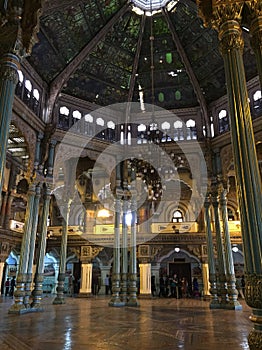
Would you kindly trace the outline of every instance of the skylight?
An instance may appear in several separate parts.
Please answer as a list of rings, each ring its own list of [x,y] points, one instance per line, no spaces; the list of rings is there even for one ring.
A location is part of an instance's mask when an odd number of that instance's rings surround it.
[[[159,11],[164,7],[166,7],[168,11],[172,10],[179,0],[131,0],[131,1],[134,5],[133,9],[137,14],[141,15],[145,13],[145,14],[149,16]]]

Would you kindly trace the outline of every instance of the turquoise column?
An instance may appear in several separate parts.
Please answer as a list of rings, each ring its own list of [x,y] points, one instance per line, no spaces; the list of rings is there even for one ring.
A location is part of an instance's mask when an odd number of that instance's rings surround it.
[[[66,268],[67,248],[68,228],[68,224],[71,204],[72,200],[68,198],[65,202],[64,207],[60,209],[65,210],[63,217],[62,234],[61,241],[60,260],[59,269],[58,280],[57,291],[57,295],[53,302],[53,304],[63,304],[65,303],[64,292],[64,287]]]
[[[127,283],[128,261],[128,228],[126,220],[127,220],[128,206],[128,200],[126,195],[124,195],[124,199],[122,205],[123,212],[122,215],[122,232],[121,253],[121,298],[122,302],[126,303],[127,301]],[[124,191],[125,192],[127,191],[127,187],[125,184]]]
[[[28,195],[28,199],[26,213],[26,217],[24,226],[24,230],[21,248],[20,258],[19,262],[17,279],[16,280],[16,290],[14,293],[14,303],[9,310],[9,313],[14,313],[18,314],[23,313],[27,311],[27,309],[24,304],[25,290],[27,279],[27,271],[29,256],[29,251],[32,225],[34,209],[34,203],[36,191],[36,185],[33,183],[31,183],[29,188]]]
[[[252,123],[247,90],[242,53],[244,44],[242,36],[242,30],[239,24],[236,20],[232,20],[226,22],[221,25],[219,35],[221,42],[221,49],[224,60],[225,69],[228,92],[228,99],[230,111],[231,133],[236,175],[236,180],[241,222],[246,274],[245,278],[246,284],[245,300],[252,309],[253,313],[250,318],[254,323],[254,327],[249,336],[249,345],[251,350],[255,349],[262,348],[262,263],[262,191]]]
[[[44,136],[43,133],[39,132],[37,136],[37,139],[35,147],[35,156],[34,165],[34,169],[37,170],[40,162],[40,150],[41,140],[42,140]]]
[[[217,287],[216,274],[214,255],[214,251],[213,246],[214,248],[213,239],[211,226],[210,211],[210,200],[209,196],[206,196],[204,204],[205,210],[205,222],[206,226],[207,248],[208,263],[209,269],[209,281],[211,286],[210,291],[212,298],[210,305],[210,309],[215,309],[220,308],[220,303],[219,303]]]
[[[51,140],[49,147],[48,165],[47,172],[50,177],[53,173],[53,167],[54,159],[55,147],[57,143],[57,141],[55,140]]]
[[[121,207],[121,200],[123,193],[121,186],[121,174],[120,165],[119,162],[116,166],[116,188],[115,209],[115,213],[114,236],[114,246],[113,257],[112,290],[113,294],[108,306],[120,307],[125,305],[120,298],[120,272],[121,268],[120,263],[120,229]]]
[[[230,120],[232,146],[236,179],[236,183],[240,214],[245,264],[245,271],[246,289],[245,300],[252,309],[252,314],[250,318],[254,325],[253,329],[249,335],[248,340],[250,350],[262,348],[262,266],[262,190],[251,114],[250,110],[243,58],[244,43],[241,26],[242,12],[246,5],[249,7],[249,19],[251,19],[251,33],[254,38],[257,34],[261,37],[261,1],[231,1],[215,2],[210,0],[205,2],[199,1],[197,3],[199,14],[203,19],[206,26],[211,26],[217,30],[220,43],[220,49],[224,62]],[[260,47],[255,53],[258,60],[258,67],[260,79],[262,75],[261,56],[261,38],[257,42]]]
[[[37,258],[37,262],[36,271],[34,279],[34,288],[32,292],[33,300],[31,305],[32,311],[42,311],[43,309],[41,306],[43,291],[44,267],[44,260],[46,249],[47,227],[47,221],[49,213],[50,200],[51,196],[51,184],[45,183],[43,188],[44,194],[44,200],[41,217],[42,217],[40,229],[39,246],[39,253]]]
[[[224,240],[225,254],[226,272],[227,286],[229,298],[228,308],[238,310],[242,310],[242,307],[238,300],[238,292],[236,288],[236,281],[233,258],[231,242],[230,238],[230,234],[228,226],[227,200],[226,193],[227,195],[227,190],[222,187],[220,191],[220,198],[219,202],[223,226]]]
[[[34,258],[35,252],[35,246],[37,229],[39,210],[39,205],[41,190],[41,185],[37,183],[34,201],[34,204],[32,216],[32,221],[29,248],[29,253],[27,269],[26,273],[27,275],[27,281],[25,287],[25,291],[24,304],[26,308],[30,308],[30,300],[32,279],[33,265]]]
[[[12,109],[14,97],[15,87],[18,81],[18,76],[17,72],[19,67],[19,60],[17,56],[13,54],[9,53],[2,56],[0,60],[0,141],[1,145],[0,160],[0,193],[2,192],[3,180],[3,176],[6,158],[6,154],[10,123],[12,114]]]
[[[219,291],[221,295],[221,299],[220,306],[222,308],[226,308],[229,300],[228,297],[227,285],[226,281],[225,266],[225,259],[223,245],[222,234],[220,225],[219,208],[218,195],[217,188],[217,184],[215,181],[212,185],[213,189],[212,190],[212,202],[214,215],[215,225],[216,241],[217,251],[218,275]]]
[[[133,167],[131,170],[131,187],[130,191],[131,197],[131,226],[130,249],[130,254],[129,277],[129,289],[128,287],[129,295],[129,299],[127,305],[130,306],[139,306],[137,295],[137,257],[136,255],[137,241],[136,237],[137,233],[137,202],[136,179],[136,172]]]

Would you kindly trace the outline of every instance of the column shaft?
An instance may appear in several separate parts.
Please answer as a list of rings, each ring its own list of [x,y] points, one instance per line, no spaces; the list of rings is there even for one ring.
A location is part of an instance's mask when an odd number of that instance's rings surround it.
[[[219,281],[219,289],[221,296],[221,301],[220,306],[221,308],[226,307],[227,304],[229,300],[228,297],[227,285],[226,281],[225,266],[225,259],[223,245],[221,229],[220,225],[220,221],[218,205],[218,199],[217,194],[215,191],[212,195],[212,200],[214,215],[215,224],[216,238],[217,254]]]
[[[245,299],[248,305],[253,308],[253,313],[250,318],[254,323],[253,331],[249,335],[249,346],[251,350],[261,348],[262,346],[262,289],[260,288],[262,281],[262,201],[262,190],[252,122],[248,98],[243,59],[243,49],[244,43],[242,35],[242,30],[237,20],[227,20],[219,27],[219,38],[221,42],[221,51],[223,56],[224,62],[230,114],[232,146],[234,157],[234,162],[236,174],[236,181],[240,213],[245,263],[246,281],[246,288]]]
[[[137,298],[137,259],[136,254],[137,240],[136,236],[137,232],[137,201],[136,182],[135,184],[136,178],[136,173],[135,169],[131,169],[131,216],[131,226],[130,249],[130,254],[129,277],[129,295],[128,306],[138,306],[139,304]]]
[[[34,183],[31,183],[28,193],[28,198],[24,228],[24,232],[22,241],[19,264],[18,269],[18,273],[16,281],[16,290],[14,293],[14,299],[15,303],[11,307],[9,310],[9,313],[22,313],[26,311],[26,308],[24,304],[25,290],[25,285],[27,281],[27,271],[29,256],[29,251],[31,235],[32,223],[33,217],[36,186]]]
[[[42,310],[41,305],[42,296],[43,292],[43,286],[44,260],[46,248],[47,228],[47,221],[49,213],[51,190],[50,186],[47,184],[43,190],[45,191],[44,196],[44,200],[41,217],[42,217],[40,229],[39,246],[37,260],[36,272],[34,278],[34,288],[32,292],[33,300],[31,307],[35,310],[40,311]]]
[[[26,273],[27,275],[27,279],[25,291],[24,303],[26,308],[29,308],[30,306],[29,298],[31,293],[32,275],[35,250],[36,235],[38,222],[39,206],[41,188],[39,183],[36,187],[36,192],[34,200],[34,205],[32,215],[31,233],[30,237],[29,250],[29,255],[27,269]]]
[[[217,285],[216,276],[215,263],[214,256],[213,243],[213,239],[211,227],[210,212],[210,199],[206,196],[205,203],[205,217],[206,227],[207,247],[207,251],[209,270],[209,281],[211,286],[210,290],[212,297],[211,303],[210,304],[210,308],[218,308],[220,307],[218,298]]]
[[[252,124],[252,120],[249,106],[242,54],[242,48],[243,42],[240,25],[235,21],[230,21],[221,26],[221,32],[220,36],[223,45],[222,50],[225,65],[225,69],[228,92],[229,104],[231,119],[231,132],[236,174],[236,180],[241,220],[244,249],[248,252],[245,256],[245,269],[248,274],[256,273],[262,276],[262,267],[261,263],[262,257],[262,214],[262,196],[261,181],[256,153],[254,136]],[[234,36],[239,36],[234,41],[230,38]]]
[[[3,56],[0,61],[0,138],[1,142],[0,163],[0,193],[2,192],[3,180],[3,176],[6,158],[7,143],[8,139],[9,131],[9,127],[11,119],[15,88],[18,81],[18,76],[17,72],[19,65],[19,60],[17,56],[10,53]]]
[[[59,275],[58,276],[57,295],[53,302],[53,304],[63,304],[65,303],[64,294],[64,286],[66,267],[67,249],[68,227],[69,216],[70,210],[71,200],[67,200],[65,204],[63,209],[65,210],[62,228],[61,246],[60,253]]]
[[[120,299],[120,265],[120,225],[121,207],[121,203],[120,199],[117,198],[115,201],[115,217],[114,238],[114,242],[113,263],[112,286],[112,297],[109,303],[109,306],[121,306],[125,305]]]
[[[229,308],[241,310],[242,308],[241,304],[238,301],[238,292],[236,289],[236,281],[234,267],[233,257],[231,243],[229,230],[228,225],[228,216],[227,209],[226,194],[226,190],[223,189],[220,193],[220,207],[222,219],[223,227],[224,238],[225,256],[227,286],[229,297]]]
[[[128,204],[128,200],[125,198],[123,201],[123,205],[122,224],[122,236],[121,253],[122,251],[121,258],[121,299],[125,304],[127,301],[127,282],[128,262],[128,228],[126,220],[127,220]]]
[[[126,305],[120,299],[120,273],[121,269],[120,260],[120,229],[121,207],[121,199],[122,195],[121,180],[121,170],[120,163],[117,163],[116,168],[116,188],[115,211],[115,215],[114,236],[114,240],[113,263],[112,286],[112,297],[109,303],[109,306],[115,306],[117,307]]]

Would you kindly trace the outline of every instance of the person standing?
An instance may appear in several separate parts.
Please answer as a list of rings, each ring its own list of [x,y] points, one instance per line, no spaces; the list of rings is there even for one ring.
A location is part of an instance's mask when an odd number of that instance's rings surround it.
[[[16,284],[15,277],[13,276],[10,283],[11,288],[10,289],[10,296],[13,296],[14,295],[14,291]]]
[[[109,293],[110,288],[110,284],[109,275],[107,274],[104,281],[105,287],[105,292],[107,296]]]
[[[69,288],[68,292],[69,290],[69,295],[72,297],[74,293],[74,280],[75,280],[73,275],[71,274],[70,273],[69,280]]]
[[[164,297],[166,296],[165,291],[165,282],[163,276],[161,276],[159,280],[160,289],[159,293],[159,297]]]
[[[245,277],[246,276],[242,275],[241,282],[241,290],[242,288],[243,299],[245,296]]]
[[[10,281],[8,277],[5,283],[5,296],[8,296],[9,294],[10,285]]]
[[[151,293],[154,298],[156,291],[156,289],[155,277],[153,274],[151,277]]]
[[[188,285],[188,284],[187,280],[184,276],[181,281],[181,288],[182,296],[183,298],[187,297]]]

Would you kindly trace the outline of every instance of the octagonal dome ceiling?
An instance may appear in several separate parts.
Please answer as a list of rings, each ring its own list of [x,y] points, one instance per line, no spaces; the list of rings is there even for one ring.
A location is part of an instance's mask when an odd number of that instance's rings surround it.
[[[108,0],[56,0],[52,1],[44,1],[44,6],[40,21],[39,43],[34,46],[32,54],[28,59],[30,63],[50,87],[60,86],[61,92],[103,106],[129,101],[151,103],[154,97],[155,104],[163,108],[170,109],[199,106],[203,101],[207,105],[225,94],[226,90],[223,60],[219,52],[217,32],[203,26],[203,22],[197,15],[196,2],[191,0],[163,1],[152,0],[151,7],[154,6],[158,11],[153,12],[153,16],[148,16],[147,9],[139,15],[136,9],[139,3],[146,5],[150,3],[146,1]],[[257,70],[254,55],[249,43],[248,34],[244,32],[245,43],[244,58],[247,81],[257,75]]]

